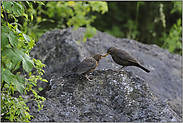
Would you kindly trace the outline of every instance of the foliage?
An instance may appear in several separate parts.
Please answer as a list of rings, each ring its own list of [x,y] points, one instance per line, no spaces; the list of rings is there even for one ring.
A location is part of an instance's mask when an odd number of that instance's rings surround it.
[[[121,24],[120,26],[115,24],[113,26],[112,24],[112,29],[107,29],[104,31],[114,36],[119,37],[125,37],[129,39],[133,39],[138,40],[139,36],[139,33],[141,33],[137,30],[138,22],[139,9],[140,5],[142,5],[145,3],[141,1],[138,1],[136,7],[137,8],[133,10],[136,10],[136,14],[134,19],[133,17],[133,19],[127,16],[126,19],[128,19],[128,21],[122,25]],[[118,16],[119,13],[119,15],[123,13],[125,13],[125,11],[123,12],[118,11],[120,10],[116,10],[116,7],[119,6],[114,4],[116,3],[109,2],[109,7],[110,9],[114,9],[115,6],[115,14],[116,12]],[[123,21],[124,19],[124,17],[122,16],[120,16],[116,18],[116,20]],[[124,27],[122,28],[126,30],[125,31],[121,31],[121,27],[122,26]],[[112,3],[112,7],[111,5]]]
[[[85,33],[84,32],[83,40],[86,41],[86,39],[96,35],[96,28],[91,26],[91,22],[93,22],[96,17],[93,15],[88,14],[92,11],[100,12],[103,14],[108,11],[107,2],[95,1],[50,1],[48,2],[42,2],[45,4],[40,4],[32,2],[29,3],[29,6],[27,10],[28,12],[28,16],[31,18],[35,17],[33,21],[27,21],[24,25],[23,27],[27,33],[36,39],[37,39],[46,31],[54,29],[61,29],[69,27],[74,27],[74,30],[76,30],[80,27],[85,26],[87,29]],[[39,29],[39,32],[37,32],[37,29]]]
[[[181,16],[182,14],[182,1],[171,1],[174,3],[173,8],[171,11],[171,15],[172,14],[178,11],[180,14]]]
[[[45,66],[40,60],[34,59],[32,60],[29,55],[30,50],[32,49],[35,44],[34,40],[23,32],[19,30],[18,25],[18,18],[23,17],[29,21],[28,16],[25,12],[24,8],[21,2],[9,1],[3,1],[1,5],[1,21],[2,19],[1,28],[1,121],[18,121],[25,122],[29,121],[32,116],[28,113],[29,107],[25,104],[29,100],[24,97],[30,90],[34,95],[34,100],[38,103],[39,111],[43,107],[42,103],[46,98],[39,96],[32,86],[36,86],[37,81],[39,80],[47,82],[47,80],[41,78],[41,76],[44,72],[42,68]],[[18,98],[13,96],[15,91],[17,91],[21,94]],[[37,70],[32,73],[33,67]],[[19,71],[21,67],[23,68],[23,71]],[[28,77],[25,77],[25,71],[27,75],[28,73]],[[19,72],[14,72],[17,70]],[[12,21],[11,23],[8,21]]]
[[[160,4],[160,12],[163,28],[164,26],[164,32],[162,34],[163,36],[159,39],[163,42],[164,42],[162,46],[163,48],[167,48],[171,53],[177,53],[181,54],[182,52],[182,20],[180,17],[177,21],[177,23],[176,23],[171,27],[169,32],[168,33],[167,35],[166,30],[166,23],[165,16],[163,12],[163,6],[164,5]],[[182,8],[181,4],[182,5],[181,1],[174,1],[174,7],[171,11],[171,15],[172,14],[177,11],[180,11],[178,12],[182,13]]]

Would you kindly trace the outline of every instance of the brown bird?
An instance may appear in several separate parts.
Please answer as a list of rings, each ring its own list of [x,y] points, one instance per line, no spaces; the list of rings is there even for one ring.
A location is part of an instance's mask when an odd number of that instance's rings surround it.
[[[129,54],[126,52],[122,50],[118,49],[114,47],[110,47],[107,51],[107,54],[102,56],[105,57],[109,54],[111,55],[115,63],[116,62],[118,64],[124,66],[122,67],[118,70],[118,71],[127,67],[128,66],[134,66],[139,67],[148,73],[150,72],[149,70],[145,68],[134,58]]]
[[[101,54],[97,54],[92,57],[89,57],[85,59],[74,67],[72,70],[64,75],[63,76],[63,77],[67,77],[74,74],[81,75],[85,76],[89,81],[93,81],[89,79],[87,75],[87,74],[92,72],[98,65],[99,62],[102,57],[102,56]]]

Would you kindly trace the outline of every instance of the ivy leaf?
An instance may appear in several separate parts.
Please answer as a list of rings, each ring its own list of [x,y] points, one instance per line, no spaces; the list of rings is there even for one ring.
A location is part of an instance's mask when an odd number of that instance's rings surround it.
[[[18,40],[17,37],[13,31],[10,31],[8,35],[6,36],[9,38],[10,44],[14,47],[18,44]]]
[[[11,75],[13,75],[9,70],[2,68],[1,69],[1,82],[2,80],[2,79],[6,82],[10,84],[13,78],[13,76]]]

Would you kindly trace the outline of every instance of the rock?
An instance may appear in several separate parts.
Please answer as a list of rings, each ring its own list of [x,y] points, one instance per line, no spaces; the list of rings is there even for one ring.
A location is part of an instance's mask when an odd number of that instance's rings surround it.
[[[139,61],[144,67],[148,68],[152,72],[147,73],[139,68],[135,67],[128,67],[124,70],[129,70],[140,77],[144,79],[149,85],[153,93],[157,97],[162,101],[166,102],[181,118],[182,116],[182,77],[181,70],[182,58],[180,55],[174,54],[169,53],[168,50],[159,47],[155,45],[148,45],[140,43],[134,40],[116,38],[108,34],[97,31],[97,36],[89,39],[84,43],[77,44],[76,42],[81,38],[85,31],[85,28],[79,28],[76,32],[71,28],[66,29],[49,31],[43,34],[37,43],[37,45],[30,53],[33,58],[38,58],[44,62],[47,66],[45,69],[46,74],[42,77],[49,79],[54,75],[58,75],[62,76],[66,72],[73,68],[76,64],[82,60],[87,57],[93,56],[93,55],[98,53],[102,54],[106,54],[108,48],[113,46],[126,51]],[[121,67],[115,63],[113,61],[110,55],[101,60],[96,70],[112,69],[116,70]],[[40,83],[39,86],[45,87],[47,83]],[[43,95],[48,89],[44,89]]]
[[[45,93],[46,100],[44,103],[43,110],[37,111],[38,107],[36,102],[30,102],[27,104],[30,108],[30,114],[35,117],[30,122],[180,122],[181,120],[179,116],[164,102],[156,99],[153,95],[147,83],[142,79],[136,75],[131,72],[127,71],[114,72],[113,70],[96,70],[91,74],[94,81],[90,82],[85,78],[79,78],[77,75],[66,78],[59,77],[59,74],[50,80],[51,89]]]

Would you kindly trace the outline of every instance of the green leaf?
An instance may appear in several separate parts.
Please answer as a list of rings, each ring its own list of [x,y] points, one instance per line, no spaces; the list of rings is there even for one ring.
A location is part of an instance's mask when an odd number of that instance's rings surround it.
[[[20,74],[20,72],[17,72],[16,74],[18,82],[24,84],[25,83],[25,79],[23,75],[22,77]]]
[[[28,18],[28,14],[23,13],[23,15],[27,20]]]
[[[29,73],[32,69],[34,64],[33,60],[31,60],[29,56],[25,53],[23,55],[23,60],[22,65],[23,63],[23,69],[27,72]]]
[[[24,59],[23,60],[22,64],[23,62],[23,69],[27,72],[29,73],[32,69],[33,67],[32,63]]]
[[[103,14],[108,11],[108,7],[107,2],[103,2],[102,5],[102,9],[101,7],[102,13]]]
[[[1,29],[2,32],[0,33],[7,33],[11,31],[9,27],[7,26],[2,26]]]
[[[20,63],[18,62],[22,61],[23,67],[24,70],[29,73],[32,69],[34,65],[33,59],[32,61],[31,59],[27,54],[16,48],[11,48],[13,49],[6,49],[2,50],[2,54],[3,56],[7,56],[7,58],[12,59],[12,61],[14,65]]]
[[[4,48],[8,43],[8,39],[7,35],[10,35],[8,33],[11,31],[9,27],[7,26],[2,26],[1,29],[1,48]]]
[[[10,12],[8,13],[12,13],[12,2],[10,1],[3,1],[2,4],[3,2],[3,6],[7,12],[8,11]]]
[[[17,28],[16,27],[16,31],[18,34],[22,32]]]
[[[20,60],[24,60],[22,61],[23,67],[23,69],[27,72],[29,73],[32,69],[34,64],[33,60],[31,60],[29,56],[27,54],[16,48],[11,49],[13,50],[16,57],[17,57],[17,61]]]
[[[3,60],[3,62],[5,65],[5,67],[3,66],[5,68],[9,70],[11,70],[13,67],[14,66],[11,60],[12,59],[5,59],[7,60]]]
[[[2,57],[3,56],[7,56],[7,58],[12,58],[14,54],[15,53],[11,50],[13,49],[3,49],[1,52]]]
[[[44,82],[49,82],[45,79],[41,80]]]
[[[28,61],[33,65],[34,65],[33,59],[32,61],[31,58],[25,53],[23,53],[23,58]]]
[[[3,68],[1,68],[1,82],[2,80],[2,79],[6,82],[10,84],[13,78],[13,74],[8,70]]]
[[[13,121],[14,116],[11,112],[10,115],[10,121]]]
[[[18,115],[22,112],[19,110],[17,110],[16,113]]]
[[[33,14],[31,14],[31,21],[33,21]]]
[[[31,40],[29,43],[30,48],[31,48],[32,50],[33,46],[35,46],[35,44],[34,40]]]
[[[30,42],[30,40],[31,40],[29,36],[25,34],[23,34],[24,39],[28,42]]]
[[[18,3],[13,1],[13,8],[12,6],[13,11],[16,15],[21,16],[22,12],[22,6]]]
[[[10,31],[8,35],[7,36],[9,39],[10,43],[14,48],[17,44],[18,46],[18,41],[17,37],[13,31]]]
[[[41,91],[44,89],[41,87],[38,88],[40,92]]]
[[[8,60],[9,59],[12,61],[13,65],[14,66],[20,62],[22,61],[22,54],[23,52],[22,51],[18,51],[18,48],[16,51],[15,48],[10,48],[12,49],[5,49],[1,51],[2,56],[6,56]]]
[[[9,42],[8,43],[7,33],[1,33],[1,48],[4,48]]]
[[[22,94],[24,89],[24,85],[22,83],[18,82],[19,81],[15,78],[14,77],[12,81],[15,86],[16,86],[16,90]]]
[[[99,12],[100,10],[100,4],[99,6],[98,1],[90,1],[91,7],[92,5],[92,10],[95,11]]]
[[[95,36],[97,32],[96,29],[96,28],[89,26],[88,25],[86,32],[84,34],[85,37],[90,38],[93,36]]]

